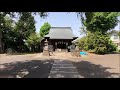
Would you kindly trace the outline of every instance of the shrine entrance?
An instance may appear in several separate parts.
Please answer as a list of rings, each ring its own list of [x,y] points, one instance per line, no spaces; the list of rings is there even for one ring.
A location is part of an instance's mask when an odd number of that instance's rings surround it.
[[[68,43],[67,42],[59,41],[57,42],[55,42],[56,49],[54,50],[56,51],[60,51],[58,52],[64,51],[68,51]]]
[[[64,44],[57,44],[57,48],[60,49],[66,49],[66,45]]]
[[[41,41],[41,51],[44,49],[42,47],[44,47],[44,43],[45,39],[47,39],[49,47],[49,50],[52,51],[56,51],[61,52],[61,51],[65,52],[69,52],[70,50],[70,45],[73,43],[71,42],[77,38],[72,32],[72,31],[71,27],[51,27],[49,33],[48,34],[44,36],[43,40]]]

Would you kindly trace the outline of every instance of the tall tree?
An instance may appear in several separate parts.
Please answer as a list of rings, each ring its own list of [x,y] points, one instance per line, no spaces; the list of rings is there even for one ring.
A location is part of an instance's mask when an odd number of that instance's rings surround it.
[[[47,22],[45,23],[44,24],[40,29],[40,36],[43,37],[48,34],[51,27],[51,25]]]
[[[0,42],[3,41],[2,44],[4,43],[5,47],[6,50],[8,46],[9,47],[11,48],[11,47],[17,50],[19,50],[15,47],[20,45],[20,41],[21,43],[21,47],[24,43],[24,39],[29,36],[32,32],[32,27],[34,28],[34,24],[33,26],[34,23],[31,21],[34,21],[34,17],[33,16],[38,14],[39,15],[41,16],[39,17],[46,17],[48,13],[46,12],[0,12],[0,34],[2,38],[2,40],[0,37]],[[14,17],[15,19],[15,17],[19,18],[18,22],[17,22],[15,27],[12,25],[11,26],[12,22],[16,19],[13,20]],[[5,17],[8,15],[12,18],[9,18],[9,19]],[[14,28],[16,29],[14,30],[10,30],[12,29]],[[33,30],[34,32],[35,30],[35,29]],[[27,18],[30,17],[29,19]],[[25,20],[25,24],[24,22]],[[26,23],[27,22],[29,23]]]
[[[12,45],[10,45],[10,44],[13,39],[11,38],[13,33],[12,34],[13,24],[13,20],[12,20],[14,13],[6,12],[0,12],[0,28],[1,26],[0,32],[2,33],[0,33],[2,38],[1,42],[2,46],[2,50],[4,50],[2,52],[6,51],[6,48]],[[12,16],[12,17],[11,18],[11,16]]]
[[[87,27],[86,28],[87,30],[92,32],[99,31],[103,33],[106,33],[107,31],[112,29],[117,25],[118,21],[118,16],[120,15],[119,12],[85,12],[83,17],[83,13],[77,13],[81,15],[81,19],[83,24],[85,24],[83,25]]]
[[[87,45],[88,49],[91,49],[95,51],[96,53],[103,54],[109,51],[111,52],[115,50],[116,50],[116,46],[111,42],[108,35],[107,36],[107,31],[108,31],[114,28],[118,23],[118,16],[120,15],[119,12],[83,12],[85,13],[81,12],[83,13],[78,13],[79,16],[80,14],[82,23],[86,28],[87,32]]]
[[[24,46],[24,42],[25,44],[24,40],[28,39],[26,38],[29,37],[31,33],[35,33],[35,22],[34,18],[31,14],[30,12],[23,12],[19,14],[21,15],[20,16],[18,22],[16,24],[15,30],[17,34],[18,47],[19,51],[20,49],[21,51]]]
[[[3,40],[5,45],[4,48],[6,49],[12,47],[14,44],[13,45],[14,41],[14,34],[15,34],[13,30],[13,26],[14,22],[9,16],[9,15],[5,17],[5,27],[2,34],[3,34]]]

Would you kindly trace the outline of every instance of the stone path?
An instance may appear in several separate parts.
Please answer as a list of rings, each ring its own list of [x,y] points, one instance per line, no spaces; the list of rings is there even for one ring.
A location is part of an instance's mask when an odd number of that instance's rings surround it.
[[[53,65],[49,75],[48,78],[81,78],[83,77],[79,75],[75,67],[76,66],[73,66],[72,62],[63,60],[64,61],[60,60],[56,60]]]

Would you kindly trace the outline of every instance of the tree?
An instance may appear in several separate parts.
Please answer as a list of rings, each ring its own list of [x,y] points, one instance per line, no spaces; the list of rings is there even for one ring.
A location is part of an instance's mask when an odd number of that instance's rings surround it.
[[[14,21],[13,21],[11,16],[9,14],[5,14],[5,12],[3,18],[2,16],[3,21],[1,23],[2,25],[1,30],[2,34],[1,32],[2,36],[2,41],[4,49],[5,52],[7,48],[14,47],[13,40],[14,40],[13,35],[14,37],[13,26]]]
[[[119,12],[86,12],[85,11],[84,16],[83,15],[82,17],[83,13],[77,13],[81,15],[81,20],[83,24],[86,28],[87,30],[92,32],[99,31],[103,33],[105,33],[109,30],[113,29],[117,24],[118,22],[118,18],[116,18],[120,15]]]
[[[119,39],[120,37],[120,30],[118,33]]]
[[[44,24],[40,29],[40,36],[43,37],[48,34],[51,27],[51,25],[47,22],[45,23]]]
[[[98,31],[94,33],[89,33],[87,36],[87,40],[88,50],[94,50],[95,53],[100,54],[104,54],[108,52],[111,52],[116,51],[117,47],[118,46],[114,45],[112,41],[111,41],[108,33],[104,34]]]
[[[76,45],[79,45],[77,46],[81,49],[79,50],[83,50],[87,51],[88,49],[87,40],[87,36],[85,36],[81,38],[77,41],[76,40]]]
[[[94,53],[104,54],[109,51],[110,52],[114,51],[115,50],[116,50],[115,44],[114,46],[112,42],[111,43],[108,35],[107,36],[107,31],[111,30],[112,29],[117,25],[118,21],[119,12],[83,12],[85,13],[81,12],[83,13],[78,13],[79,16],[80,14],[82,23],[86,28],[87,32],[87,38],[88,36],[87,41],[88,49],[93,50],[96,52]]]
[[[6,28],[7,28],[5,24],[6,23],[5,18],[6,15],[10,14],[10,16],[14,13],[6,12],[0,12],[0,48],[1,48],[0,52],[2,52],[3,54],[4,50],[4,44],[5,44],[3,39],[5,39],[4,34]]]
[[[28,37],[32,32],[31,33],[32,29],[31,31],[32,28],[31,27],[35,28],[34,27],[33,23],[34,24],[32,21],[34,21],[34,15],[38,14],[39,15],[41,16],[39,17],[46,17],[47,15],[47,13],[45,12],[0,12],[0,34],[2,38],[2,43],[4,43],[5,50],[5,52],[7,48],[12,48],[16,50],[21,50],[17,47],[22,46],[23,48],[25,41],[24,43],[24,38]],[[15,17],[19,18],[19,19],[16,24],[16,27],[14,23],[14,26],[12,25],[14,21],[17,18]],[[26,25],[26,26],[22,23],[24,23],[24,20],[28,22]],[[30,18],[29,19],[26,17],[30,16]],[[5,16],[9,16],[9,18],[7,17]],[[35,31],[35,30],[36,29],[32,30]],[[15,18],[14,20],[12,19]],[[28,26],[30,27],[25,27]],[[26,28],[28,29],[23,29]],[[25,36],[24,34],[25,32]]]
[[[30,34],[35,32],[35,22],[34,17],[30,14],[32,13],[27,12],[23,12],[23,14],[22,12],[17,23],[16,24],[16,28],[15,28],[17,32],[21,34],[22,35],[24,39],[30,35]]]
[[[29,37],[31,33],[35,33],[35,22],[34,17],[30,14],[32,13],[27,12],[23,12],[19,14],[21,15],[20,16],[18,22],[17,22],[15,27],[15,31],[17,35],[17,40],[15,40],[19,42],[17,42],[18,44],[18,50],[21,50],[23,49],[24,45],[25,42],[23,41],[27,39],[27,37]],[[18,51],[20,52],[22,51]]]
[[[76,42],[79,42],[75,45],[80,46],[78,47],[82,50],[86,50],[84,51],[88,50],[91,50],[98,54],[104,54],[108,52],[111,52],[116,51],[117,47],[117,46],[113,44],[113,43],[110,39],[109,34],[102,34],[102,33],[98,31],[98,32],[93,33],[95,34],[88,32],[90,33],[86,34],[88,35],[81,38]]]
[[[83,35],[84,33],[85,37],[87,35],[87,31],[85,27],[86,26],[84,26],[80,28],[80,34]]]
[[[13,45],[14,41],[14,34],[15,34],[13,30],[13,25],[14,23],[12,19],[8,16],[6,16],[5,19],[5,27],[2,34],[3,34],[3,40],[5,45],[4,48],[6,49],[12,47],[14,44]]]
[[[41,38],[38,34],[34,33],[33,33],[27,38],[26,43],[27,47],[28,46],[30,50],[34,52],[34,51],[39,50],[39,49]]]

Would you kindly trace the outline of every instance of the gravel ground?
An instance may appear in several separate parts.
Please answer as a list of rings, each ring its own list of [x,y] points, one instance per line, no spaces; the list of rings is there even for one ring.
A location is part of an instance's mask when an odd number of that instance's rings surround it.
[[[120,74],[120,54],[110,54],[102,55],[90,54],[89,53],[87,57],[74,57],[70,55],[72,54],[68,53],[54,53],[54,55],[49,56],[51,57],[42,56],[42,53],[38,53],[40,54],[34,54],[18,55],[12,55],[0,54],[0,62],[1,66],[0,67],[1,69],[5,67],[1,65],[7,63],[9,63],[7,64],[14,62],[14,63],[17,62],[25,62],[27,59],[27,62],[30,62],[35,60],[39,61],[44,60],[52,60],[50,59],[54,60],[61,59],[68,60],[72,61],[77,68],[79,73],[86,77],[90,77],[92,76],[88,75],[90,72],[90,70],[93,70],[91,71],[92,73],[94,68],[94,71],[96,68],[97,72],[95,71],[93,72],[99,73],[104,73],[108,72],[111,73],[115,73],[118,75],[116,76],[113,77],[118,77],[119,72]],[[111,76],[109,75],[107,76],[103,76],[106,77]],[[87,75],[85,74],[82,73],[87,73]],[[105,68],[107,69],[104,69]],[[102,70],[104,71],[101,71]]]

